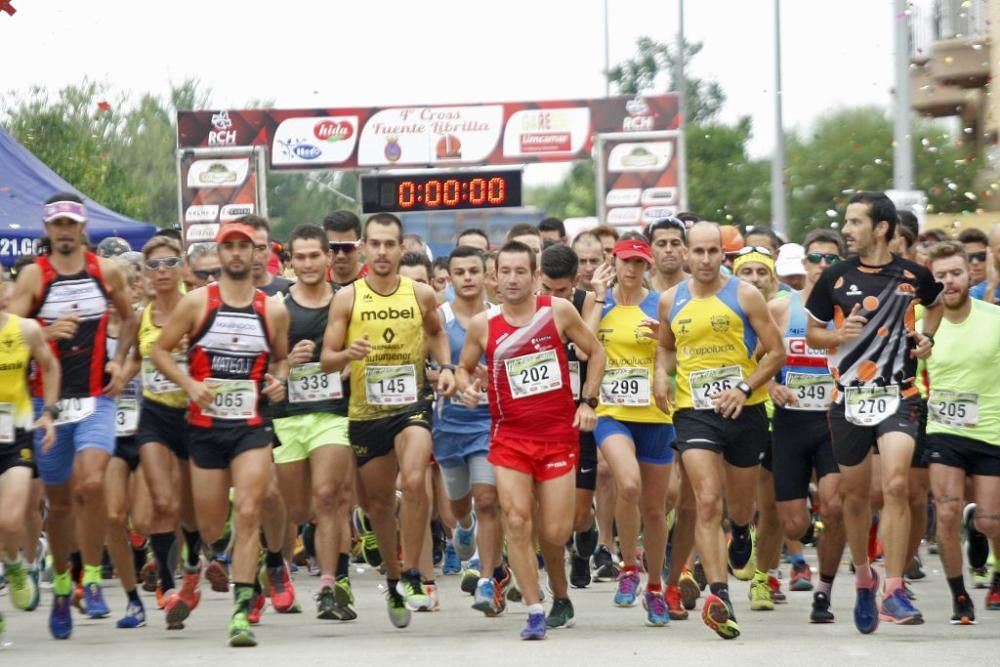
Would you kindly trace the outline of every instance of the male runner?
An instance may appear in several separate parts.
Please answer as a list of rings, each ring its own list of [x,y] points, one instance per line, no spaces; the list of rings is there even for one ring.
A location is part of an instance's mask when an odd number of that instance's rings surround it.
[[[1000,537],[1000,390],[995,375],[1000,363],[1000,308],[969,297],[970,272],[966,253],[960,243],[945,240],[930,249],[931,269],[935,279],[943,285],[944,316],[936,334],[933,355],[925,362],[930,383],[929,420],[927,428],[931,483],[936,503],[939,553],[953,600],[952,624],[975,624],[974,605],[965,587],[962,570],[963,562],[960,544],[960,529],[964,521],[967,528],[972,566],[984,566],[990,549],[986,539]],[[971,479],[975,502],[963,515],[966,481]],[[1000,586],[1000,571],[993,574],[993,588]]]
[[[900,624],[922,623],[922,617],[904,593],[902,577],[908,555],[909,521],[908,476],[919,426],[919,392],[914,385],[917,358],[928,357],[943,310],[939,297],[941,289],[926,268],[891,254],[887,248],[898,220],[895,206],[883,192],[858,192],[850,198],[842,230],[849,250],[857,255],[821,273],[805,306],[810,316],[806,344],[815,349],[827,349],[830,372],[837,385],[828,416],[834,450],[840,470],[845,528],[856,572],[855,626],[864,634],[875,631],[880,618]],[[881,469],[884,503],[881,520],[885,546],[887,582],[880,613],[876,606],[877,576],[870,566],[867,545],[871,520],[870,491],[872,470],[871,453],[876,444],[881,455]],[[915,304],[924,304],[923,333],[915,332]],[[826,328],[832,319],[835,329]]]
[[[685,270],[686,260],[686,228],[683,222],[673,217],[656,221],[646,228],[645,235],[652,251],[654,265],[650,280],[653,290],[659,293],[665,292],[688,277]]]
[[[601,265],[605,264],[601,240],[589,230],[578,234],[573,240],[572,247],[578,258],[579,265],[578,282],[577,287],[585,291],[590,291],[592,287],[591,282],[594,274]]]
[[[361,222],[354,213],[344,210],[339,210],[325,217],[323,224],[332,257],[331,260],[330,281],[337,287],[349,284],[367,274],[367,266],[362,263],[359,256],[361,248]]]
[[[429,522],[430,507],[425,482],[431,454],[431,392],[423,373],[428,348],[434,361],[442,366],[437,388],[439,396],[451,396],[455,388],[447,334],[441,325],[433,289],[397,275],[402,251],[402,225],[398,218],[390,214],[377,214],[368,219],[364,233],[364,246],[370,269],[369,275],[339,290],[332,301],[321,357],[323,372],[339,372],[351,362],[351,396],[349,404],[349,437],[359,468],[362,494],[386,569],[389,616],[395,627],[404,628],[410,623],[410,608],[428,609],[433,603],[423,588],[418,563]],[[398,474],[403,494],[400,515],[404,563],[402,576],[397,552],[396,515],[396,480]]]
[[[561,299],[533,294],[539,277],[533,249],[519,242],[508,242],[498,253],[498,289],[504,296],[500,309],[475,315],[470,324],[461,356],[459,374],[465,405],[473,406],[479,403],[482,386],[481,379],[473,379],[484,352],[487,358],[490,409],[493,420],[489,459],[496,467],[497,486],[508,542],[508,556],[529,612],[527,625],[521,632],[522,639],[544,639],[547,625],[541,602],[535,546],[535,532],[544,551],[561,553],[572,530],[574,507],[574,470],[579,449],[578,429],[591,430],[597,420],[593,411],[605,357],[598,341],[571,304]],[[575,411],[564,344],[568,339],[588,357],[588,374],[581,392],[581,402]],[[564,568],[562,557],[548,567]]]
[[[509,572],[501,562],[502,533],[498,513],[495,472],[487,459],[491,421],[488,403],[484,392],[479,404],[470,408],[458,397],[439,399],[433,432],[434,458],[438,465],[456,522],[453,543],[459,559],[468,560],[478,551],[482,576],[478,578],[473,608],[488,615],[496,615],[505,610],[506,589],[510,582]],[[449,337],[452,362],[457,364],[471,319],[488,308],[485,302],[485,262],[481,252],[472,246],[458,246],[448,258],[450,279],[455,289],[455,300],[441,305],[439,310]],[[485,381],[486,369],[482,364],[477,372],[480,379]]]
[[[569,582],[575,588],[587,588],[591,582],[590,558],[598,547],[598,536],[593,505],[598,478],[597,445],[592,431],[580,431],[580,450],[577,463],[575,512],[573,527],[574,531]],[[596,294],[578,288],[578,257],[569,247],[557,245],[543,251],[541,265],[541,294],[562,298],[571,302],[584,320],[596,324],[600,316],[600,306],[596,302]],[[550,583],[554,593],[553,609],[547,618],[548,627],[560,627],[572,621],[573,611],[565,590],[565,571],[558,568],[551,568]],[[566,349],[570,379],[574,400],[579,402],[581,380],[587,373],[587,362],[578,357],[575,347],[570,344]],[[610,525],[614,518],[613,495],[611,505],[606,536],[611,534]],[[608,565],[614,567],[609,550],[605,547]],[[599,245],[596,256],[600,256]],[[561,551],[557,557],[562,560]],[[553,560],[548,555],[545,560]]]
[[[725,493],[732,531],[730,557],[735,553],[747,560],[751,547],[749,528],[760,459],[769,441],[768,422],[764,407],[767,380],[783,365],[785,358],[781,335],[770,316],[762,294],[752,286],[734,278],[722,277],[720,270],[724,257],[720,227],[714,223],[698,222],[688,232],[688,258],[693,277],[662,294],[659,307],[660,343],[657,353],[654,394],[661,409],[667,411],[672,400],[671,373],[677,372],[677,409],[674,415],[677,447],[694,491],[697,509],[696,543],[711,587],[702,608],[702,620],[721,637],[729,640],[740,635],[729,597],[722,531],[722,498]],[[755,357],[759,340],[764,355],[758,362]]]
[[[485,253],[490,250],[490,242],[489,237],[483,229],[475,228],[467,228],[462,230],[457,237],[456,242],[456,247],[469,246],[476,248]]]
[[[512,225],[506,236],[507,242],[516,241],[524,244],[531,248],[535,254],[536,260],[536,265],[540,264],[540,259],[543,246],[543,240],[539,229],[533,225],[525,223]]]
[[[839,491],[840,471],[835,460],[826,419],[834,385],[827,366],[825,352],[808,347],[805,339],[808,319],[803,305],[824,269],[843,260],[844,244],[839,234],[830,230],[814,230],[804,241],[806,280],[803,290],[769,302],[769,309],[778,327],[783,333],[787,358],[777,381],[768,385],[775,408],[773,419],[772,469],[778,514],[785,537],[790,540],[801,540],[810,530],[809,486],[814,472],[817,480],[820,515],[823,522],[823,534],[818,546],[819,568],[819,583],[814,593],[810,620],[814,623],[832,623],[835,617],[830,609],[830,595],[845,544],[842,508]],[[797,566],[793,564],[793,579]]]
[[[256,639],[248,624],[258,564],[262,503],[274,471],[271,459],[272,425],[265,411],[265,398],[278,403],[286,396],[288,315],[284,305],[254,288],[252,272],[258,230],[238,222],[222,225],[216,239],[222,272],[219,281],[191,292],[181,300],[150,350],[153,363],[168,380],[182,388],[189,395],[187,442],[191,465],[191,484],[199,532],[204,542],[212,543],[222,535],[229,513],[229,489],[235,488],[232,522],[234,537],[232,569],[235,605],[229,629],[230,646],[256,646]],[[184,336],[188,338],[187,371],[180,366],[173,355]]]
[[[266,219],[255,215],[246,215],[238,221],[255,229],[254,242],[254,252],[252,272],[254,286],[269,296],[273,296],[277,294],[287,294],[291,281],[280,276],[272,275],[268,270],[268,263],[271,253],[270,225]]]
[[[341,373],[324,373],[320,367],[319,359],[334,288],[325,279],[329,266],[328,239],[322,227],[306,223],[293,229],[288,244],[296,280],[283,300],[289,314],[289,382],[286,402],[274,404],[272,412],[275,433],[283,444],[274,453],[282,495],[287,503],[290,523],[297,526],[315,517],[315,551],[320,567],[320,589],[317,599],[318,619],[353,620],[358,615],[351,607],[353,600],[348,571],[349,556],[340,552],[349,513],[354,471],[353,458],[348,437],[347,404]]]
[[[540,221],[537,226],[543,241],[551,241],[558,244],[568,245],[568,240],[564,223],[561,219],[553,217],[548,217]]]
[[[11,285],[0,275],[0,555],[3,559],[5,576],[12,605],[19,609],[30,610],[38,593],[37,584],[29,574],[20,553],[22,549],[27,550],[28,541],[38,537],[27,532],[28,514],[32,492],[32,479],[37,475],[31,429],[41,430],[41,448],[46,452],[56,443],[56,431],[51,413],[46,411],[33,423],[31,397],[26,381],[29,363],[33,360],[39,366],[44,381],[46,405],[56,405],[60,391],[60,366],[46,343],[39,323],[6,312]],[[2,635],[4,622],[0,613],[0,635]]]
[[[84,607],[91,618],[101,618],[111,614],[101,594],[102,560],[107,521],[104,484],[107,464],[115,449],[115,398],[124,385],[124,359],[135,340],[136,318],[121,271],[113,260],[100,258],[87,250],[85,242],[86,210],[79,196],[71,193],[57,193],[46,202],[43,218],[53,254],[39,257],[19,273],[9,311],[17,316],[37,318],[62,369],[59,405],[46,401],[45,377],[33,377],[33,402],[37,416],[44,410],[51,413],[57,425],[57,443],[49,450],[41,448],[42,431],[36,431],[36,460],[49,502],[47,534],[55,575],[53,585],[54,601],[50,616],[50,631],[56,639],[67,639],[73,630],[69,607],[72,584],[67,562],[75,537],[84,563]],[[120,314],[119,346],[113,359],[107,356],[106,328],[111,306]]]
[[[189,291],[204,286],[210,282],[216,281],[221,273],[216,245],[212,242],[203,242],[191,245],[187,252],[187,269],[185,283]]]

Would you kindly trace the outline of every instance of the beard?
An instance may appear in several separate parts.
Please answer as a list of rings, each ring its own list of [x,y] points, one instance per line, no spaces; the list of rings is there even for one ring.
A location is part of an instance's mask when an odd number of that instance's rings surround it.
[[[243,266],[245,267],[235,269],[227,266],[222,267],[222,273],[231,279],[240,280],[245,279],[250,273],[252,269],[248,266]]]

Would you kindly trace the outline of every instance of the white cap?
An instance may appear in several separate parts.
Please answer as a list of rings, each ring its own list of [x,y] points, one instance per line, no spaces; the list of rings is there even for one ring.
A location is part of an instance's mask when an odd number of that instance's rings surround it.
[[[803,246],[797,243],[786,243],[780,247],[777,260],[775,266],[776,273],[780,277],[799,275],[806,275],[806,273],[803,262],[805,255]]]

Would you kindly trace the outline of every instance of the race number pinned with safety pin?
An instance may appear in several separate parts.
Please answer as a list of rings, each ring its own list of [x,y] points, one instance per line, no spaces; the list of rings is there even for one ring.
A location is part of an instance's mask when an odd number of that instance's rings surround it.
[[[13,443],[15,440],[14,407],[13,403],[0,403],[0,443]]]
[[[785,378],[785,386],[796,396],[796,402],[784,405],[784,409],[804,411],[827,411],[832,401],[832,396],[835,383],[831,376],[827,373],[819,374],[788,372]]]
[[[938,389],[932,389],[928,403],[928,409],[931,420],[942,425],[963,428],[975,427],[978,422],[978,403],[979,395],[975,393]]]
[[[54,423],[57,426],[66,424],[79,422],[93,414],[96,407],[96,401],[94,397],[79,397],[75,398],[64,398],[59,401],[60,414]]]
[[[116,437],[125,437],[135,435],[137,428],[139,417],[139,403],[137,399],[133,398],[121,398],[117,400],[116,409]]]
[[[255,417],[258,400],[256,382],[252,380],[236,380],[213,378],[208,378],[203,382],[213,393],[213,399],[208,408],[202,410],[203,414],[217,419],[228,420],[245,420]]]
[[[636,406],[648,406],[650,402],[650,374],[648,368],[621,367],[605,369],[600,389],[600,402],[605,405]]]
[[[517,399],[555,390],[563,387],[563,380],[559,365],[557,354],[555,350],[549,350],[504,360],[512,398]]]
[[[288,382],[288,399],[290,403],[303,403],[339,399],[343,397],[343,390],[340,372],[324,373],[317,362],[313,362],[290,367]]]
[[[414,364],[394,366],[366,366],[365,371],[365,380],[367,400],[371,405],[405,405],[417,402],[416,370]]]
[[[897,412],[900,402],[899,387],[894,385],[886,387],[846,387],[845,392],[845,418],[851,423],[861,426],[875,426]]]
[[[722,368],[693,372],[689,375],[689,381],[694,408],[700,410],[714,409],[713,397],[722,392],[735,388],[743,380],[742,371],[739,366],[728,366]]]

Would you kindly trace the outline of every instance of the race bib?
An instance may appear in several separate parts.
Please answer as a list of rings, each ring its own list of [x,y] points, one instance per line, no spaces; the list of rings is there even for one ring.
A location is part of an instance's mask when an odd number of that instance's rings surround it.
[[[151,359],[146,358],[142,360],[142,382],[144,389],[149,389],[153,394],[158,394],[181,391],[180,387],[166,378],[158,368],[153,363]],[[188,373],[187,360],[183,355],[174,355],[174,359],[184,373]]]
[[[794,393],[797,400],[795,404],[790,403],[783,406],[785,409],[805,411],[827,411],[832,401],[832,394],[835,387],[835,382],[829,374],[814,374],[787,372],[785,382],[785,386]]]
[[[724,391],[735,388],[743,379],[740,367],[736,366],[728,366],[720,368],[694,372],[689,375],[689,382],[694,408],[701,410],[715,409],[711,398]]]
[[[303,403],[339,399],[343,397],[343,390],[341,376],[339,372],[326,373],[322,371],[318,362],[314,362],[296,366],[292,366],[289,370],[288,385],[288,399],[290,403]]]
[[[65,424],[78,422],[90,416],[94,412],[96,405],[95,397],[84,397],[82,398],[71,398],[61,399],[58,404],[60,408],[60,416],[54,423],[56,426]]]
[[[650,402],[650,374],[648,368],[636,368],[623,367],[605,369],[600,389],[600,402],[605,405],[638,406],[648,406]]]
[[[256,382],[252,380],[235,380],[212,378],[206,378],[203,383],[213,391],[213,401],[207,409],[202,409],[202,413],[217,419],[226,420],[243,420],[250,419],[256,416],[258,397],[258,390]]]
[[[137,400],[132,398],[122,398],[117,401],[116,412],[116,437],[123,437],[135,435],[137,429],[139,414],[139,404]]]
[[[0,403],[0,443],[13,443],[15,439],[14,412],[14,405],[10,403]]]
[[[978,418],[978,394],[969,392],[961,392],[946,390],[932,389],[928,403],[929,416],[932,421],[947,426],[965,428],[977,426]]]
[[[893,385],[888,387],[846,387],[845,392],[845,414],[847,421],[860,426],[876,426],[898,410],[900,399],[898,386]]]
[[[561,388],[564,384],[558,361],[556,350],[549,350],[505,360],[505,365],[510,387],[512,398],[517,399],[548,392]]]
[[[567,361],[570,378],[570,383],[574,401],[579,401],[581,393],[581,369],[579,361]]]
[[[417,391],[415,366],[411,364],[398,366],[366,366],[365,371],[365,380],[367,400],[370,404],[379,405],[405,405],[417,402]]]

